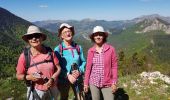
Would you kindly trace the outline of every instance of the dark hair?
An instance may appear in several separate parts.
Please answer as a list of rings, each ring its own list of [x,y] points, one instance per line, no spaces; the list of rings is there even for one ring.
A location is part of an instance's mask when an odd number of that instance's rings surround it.
[[[96,34],[100,34],[102,37],[103,35],[103,43],[107,42],[107,37],[109,36],[105,33],[101,32],[96,32],[98,33],[93,33],[89,36],[91,40],[91,41],[95,43],[94,37]],[[101,33],[102,33],[103,34],[101,34]]]

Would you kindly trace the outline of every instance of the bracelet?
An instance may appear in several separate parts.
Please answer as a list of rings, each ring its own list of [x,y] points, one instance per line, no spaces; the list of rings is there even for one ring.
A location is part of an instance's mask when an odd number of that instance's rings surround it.
[[[51,78],[52,82],[54,82],[54,78],[51,77],[50,80]]]

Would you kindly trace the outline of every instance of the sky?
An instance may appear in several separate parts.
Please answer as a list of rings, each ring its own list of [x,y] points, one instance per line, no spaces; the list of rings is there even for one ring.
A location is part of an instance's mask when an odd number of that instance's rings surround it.
[[[170,16],[170,0],[0,0],[0,7],[4,8],[18,16],[22,18],[32,22],[36,21],[49,20],[80,20],[88,18],[92,19],[101,20],[115,21],[116,20],[129,20],[144,15],[157,14],[167,17],[165,16]]]

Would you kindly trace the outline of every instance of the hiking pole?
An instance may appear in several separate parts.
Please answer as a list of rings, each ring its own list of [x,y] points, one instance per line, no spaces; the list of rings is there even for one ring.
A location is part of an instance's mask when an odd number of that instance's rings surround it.
[[[51,100],[54,100],[50,87],[47,91],[49,94]]]
[[[28,96],[27,100],[29,100],[29,99],[31,95],[31,90],[32,92],[32,96],[33,94],[33,90],[34,86],[32,81],[30,81],[30,86],[27,88],[29,89]]]
[[[78,77],[75,83],[74,82],[74,86],[75,88],[77,93],[81,92],[79,90],[78,81]],[[78,70],[78,65],[75,63],[74,62],[71,66],[71,71]]]
[[[31,93],[31,86],[29,89],[27,100],[29,100]]]

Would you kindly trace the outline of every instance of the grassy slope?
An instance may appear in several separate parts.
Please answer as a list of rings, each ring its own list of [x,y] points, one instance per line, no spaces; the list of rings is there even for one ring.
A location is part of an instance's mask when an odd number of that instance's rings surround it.
[[[160,80],[156,80],[154,81],[158,83],[156,84],[152,84],[147,80],[145,80],[141,79],[139,75],[134,76],[130,75],[125,77],[120,77],[119,80],[119,88],[123,88],[126,93],[128,94],[129,98],[129,100],[169,100],[170,98],[170,83],[169,85],[164,83],[164,82]],[[162,88],[166,85],[169,87],[166,88]],[[133,82],[136,82],[136,85],[133,84]]]

